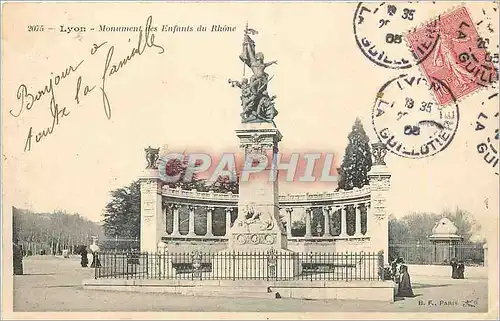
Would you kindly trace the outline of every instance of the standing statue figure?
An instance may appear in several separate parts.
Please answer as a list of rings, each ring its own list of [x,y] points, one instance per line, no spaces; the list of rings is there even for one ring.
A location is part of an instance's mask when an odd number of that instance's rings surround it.
[[[277,61],[265,62],[263,53],[259,52],[255,53],[255,43],[250,36],[258,33],[256,30],[247,28],[247,26],[244,33],[243,50],[239,57],[242,62],[252,70],[253,74],[249,81],[245,78],[240,82],[229,80],[232,86],[238,86],[242,91],[241,97],[243,109],[241,114],[242,122],[271,122],[277,114],[273,101],[277,96],[270,97],[267,90],[268,83],[272,78],[265,71],[266,68],[277,63]]]
[[[243,78],[242,82],[236,81],[229,79],[228,82],[234,87],[239,87],[241,90],[241,94],[240,96],[243,112],[239,115],[244,119],[248,118],[250,115],[255,114],[256,116],[256,110],[255,106],[256,100],[256,93],[254,89],[250,85],[247,78]]]
[[[159,148],[151,148],[151,146],[148,146],[150,147],[144,149],[146,154],[145,154],[147,162],[146,170],[147,169],[157,169],[157,162],[159,158]]]

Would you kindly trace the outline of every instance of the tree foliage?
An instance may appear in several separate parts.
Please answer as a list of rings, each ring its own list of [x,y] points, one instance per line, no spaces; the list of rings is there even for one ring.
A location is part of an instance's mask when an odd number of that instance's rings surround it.
[[[441,213],[413,212],[397,220],[393,215],[389,219],[389,243],[407,243],[428,242],[429,238],[432,234],[432,230],[436,223],[443,217],[450,219],[457,228],[457,234],[463,237],[464,242],[468,242],[473,241],[480,226],[473,218],[470,212],[457,208],[456,207],[455,211],[445,210]]]
[[[107,236],[116,236],[124,238],[135,238],[140,236],[140,185],[139,181],[134,181],[128,186],[111,191],[111,201],[106,206],[104,217],[104,231]]]
[[[344,157],[341,165],[339,174],[340,176],[337,189],[350,190],[356,187],[360,188],[368,184],[368,179],[367,174],[371,168],[372,164],[371,153],[368,137],[359,118],[356,119],[351,131],[348,136],[348,144],[346,148]]]
[[[27,210],[13,207],[13,227],[12,234],[13,242],[18,242],[23,245],[24,251],[34,254],[39,254],[42,249],[48,254],[55,254],[59,253],[64,249],[70,249],[80,245],[89,245],[91,236],[102,237],[102,227],[98,224],[87,219],[77,214],[73,214],[63,211],[55,211],[52,213],[37,213]]]
[[[104,228],[107,236],[126,238],[140,238],[140,205],[141,201],[140,188],[140,183],[138,180],[133,182],[128,186],[111,191],[111,199],[107,205],[104,215]],[[237,195],[239,186],[238,181],[232,181],[226,176],[220,176],[214,183],[210,184],[204,179],[199,178],[195,172],[191,179],[186,180],[185,177],[188,165],[187,160],[182,161],[177,159],[172,159],[167,162],[165,171],[167,175],[173,177],[179,175],[179,179],[165,184],[171,188],[180,188],[186,190],[190,190],[195,189],[202,192],[212,191],[222,193],[232,192]],[[222,235],[225,228],[225,215],[218,213],[213,213],[213,233],[217,235]],[[197,234],[204,234],[206,231],[206,215],[199,209],[195,211],[195,226]],[[180,224],[179,228],[181,233],[186,233],[188,229],[188,222],[189,212],[186,207],[180,207],[179,212]],[[171,222],[167,222],[167,230],[171,228]]]
[[[207,187],[210,190],[214,192],[221,193],[226,193],[230,192],[234,194],[238,194],[239,190],[239,178],[238,176],[236,180],[231,180],[229,176],[225,175],[227,176],[219,176],[215,182]]]

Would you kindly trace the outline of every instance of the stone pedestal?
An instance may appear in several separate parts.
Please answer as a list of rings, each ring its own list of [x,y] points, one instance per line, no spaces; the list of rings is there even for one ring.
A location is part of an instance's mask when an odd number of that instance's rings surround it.
[[[162,201],[161,190],[162,184],[159,178],[157,169],[146,169],[140,178],[141,202],[141,235],[140,248],[141,252],[155,253],[157,250],[157,245],[163,234],[163,229],[165,225],[163,220]]]
[[[258,251],[263,252],[270,249],[281,250],[287,250],[287,238],[285,230],[279,216],[278,180],[269,178],[277,176],[276,163],[276,158],[278,150],[278,142],[283,138],[278,129],[272,123],[244,123],[236,132],[240,142],[240,146],[243,150],[246,168],[250,169],[246,174],[244,169],[240,178],[239,189],[238,216],[230,231],[229,249],[236,251]],[[256,169],[265,164],[263,171]]]
[[[370,206],[367,219],[367,224],[368,228],[366,236],[370,236],[374,253],[375,252],[383,251],[384,255],[384,264],[389,264],[389,243],[388,222],[387,201],[390,190],[390,182],[391,174],[386,165],[384,158],[387,152],[385,146],[381,143],[376,143],[372,145],[372,153],[374,157],[374,163],[368,175],[371,193]]]
[[[391,175],[387,170],[386,166],[377,165],[372,167],[371,171],[368,174],[371,192],[371,205],[370,212],[368,216],[369,235],[371,238],[374,252],[379,252],[381,249],[384,253],[384,265],[389,263],[388,255],[389,251],[388,217],[387,208],[387,195],[390,189],[390,179]]]

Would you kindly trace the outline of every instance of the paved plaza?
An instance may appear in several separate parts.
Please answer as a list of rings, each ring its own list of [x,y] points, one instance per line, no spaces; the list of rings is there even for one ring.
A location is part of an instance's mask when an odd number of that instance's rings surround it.
[[[468,279],[460,280],[422,275],[411,275],[415,298],[398,299],[393,303],[370,301],[318,300],[278,299],[263,299],[212,297],[199,297],[165,294],[82,290],[82,280],[93,277],[93,270],[81,268],[79,264],[79,257],[66,258],[43,256],[24,258],[24,275],[14,277],[14,312],[55,311],[65,312],[148,311],[225,312],[394,312],[487,312],[487,279],[476,275]]]

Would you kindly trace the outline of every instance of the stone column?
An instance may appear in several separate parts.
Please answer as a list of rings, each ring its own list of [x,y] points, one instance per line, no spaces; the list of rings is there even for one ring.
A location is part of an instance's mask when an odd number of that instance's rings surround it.
[[[342,205],[340,209],[341,211],[341,231],[339,236],[343,237],[347,237],[348,236],[347,231],[347,207],[346,205]]]
[[[331,236],[330,227],[330,214],[332,209],[331,206],[325,206],[323,207],[324,221],[324,232],[323,236],[325,237],[329,237]]]
[[[369,224],[369,220],[370,206],[370,202],[365,202],[364,205],[366,210],[365,210],[367,218],[366,221],[366,229],[365,236],[369,236],[370,234],[370,228],[371,228]]]
[[[167,227],[166,223],[167,221],[167,217],[168,205],[166,204],[162,204],[163,206],[162,223],[163,233],[166,234],[167,234]]]
[[[311,219],[312,209],[311,207],[307,207],[305,210],[306,214],[305,218],[306,228],[306,232],[305,236],[306,238],[310,238],[312,236],[311,231]]]
[[[291,216],[293,211],[293,208],[289,207],[285,209],[286,213],[286,222],[287,238],[291,238],[292,236],[292,220]]]
[[[354,205],[355,209],[355,236],[359,237],[362,236],[361,229],[361,203],[359,203]]]
[[[389,245],[387,200],[390,193],[390,182],[391,174],[388,170],[384,158],[387,152],[385,145],[379,142],[372,144],[372,154],[374,158],[373,164],[368,176],[370,188],[370,209],[367,220],[370,227],[371,244],[374,252],[384,251],[384,264],[389,264],[388,255]]]
[[[173,218],[173,223],[172,236],[178,236],[180,235],[179,228],[179,209],[180,205],[178,204],[172,204]]]
[[[189,212],[189,227],[188,236],[195,236],[195,212],[196,206],[194,205],[190,205],[188,206]]]
[[[141,201],[140,205],[141,217],[141,229],[140,250],[143,252],[148,252],[153,253],[157,251],[157,245],[164,233],[162,201],[162,182],[159,177],[158,171],[155,160],[159,150],[160,149],[146,148],[146,154],[148,161],[148,165],[139,179],[140,185]]]
[[[225,211],[226,215],[226,227],[225,236],[228,237],[230,236],[231,224],[231,214],[233,210],[233,208],[229,207],[227,207]]]
[[[207,220],[206,225],[207,223],[206,232],[206,236],[213,236],[212,227],[212,221],[213,221],[212,217],[213,212],[215,209],[216,208],[212,206],[208,206],[207,209]]]

